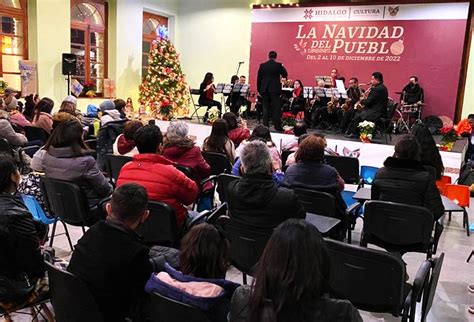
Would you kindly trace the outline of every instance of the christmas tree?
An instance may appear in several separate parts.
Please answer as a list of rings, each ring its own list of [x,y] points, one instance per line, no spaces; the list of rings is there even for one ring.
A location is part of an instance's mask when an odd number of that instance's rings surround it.
[[[179,55],[176,51],[174,46],[169,40],[167,36],[168,33],[166,27],[160,26],[157,31],[157,39],[153,41],[151,51],[150,49],[149,63],[147,75],[139,87],[139,104],[149,111],[151,117],[164,119],[168,120],[174,117],[188,114],[188,107],[190,99],[189,89],[186,83],[184,74],[182,72],[179,60]]]

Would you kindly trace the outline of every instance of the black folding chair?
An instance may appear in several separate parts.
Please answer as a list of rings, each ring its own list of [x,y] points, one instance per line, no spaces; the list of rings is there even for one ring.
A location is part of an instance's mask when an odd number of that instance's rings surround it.
[[[61,269],[46,261],[45,263],[48,274],[51,302],[54,309],[56,321],[61,322],[82,322],[84,321],[99,322],[103,321],[103,318],[94,299],[92,294],[85,284],[78,278],[71,273]]]
[[[232,265],[242,272],[243,278],[243,284],[247,284],[247,275],[252,276],[254,268],[260,258],[267,243],[271,235],[272,231],[255,230],[255,228],[247,227],[243,227],[234,223],[230,217],[226,216],[220,216],[216,222],[216,226],[219,226],[223,230],[224,234],[230,243],[230,249],[229,254]]]
[[[432,257],[434,246],[434,239],[432,235],[434,223],[433,216],[429,210],[423,207],[390,202],[373,200],[365,202],[364,219],[364,224],[361,238],[360,245],[365,247],[369,244],[373,244],[386,249],[390,251],[403,253],[410,252],[419,252],[427,254],[427,259]]]
[[[145,222],[138,226],[136,230],[138,234],[142,236],[143,240],[146,244],[152,245],[175,246],[179,238],[175,214],[172,208],[168,205],[164,203],[156,201],[150,201],[148,207],[150,214],[148,218]]]
[[[194,97],[195,96],[199,96],[200,94],[198,89],[190,89],[190,95],[192,103],[194,110],[190,116],[191,120],[195,115],[199,124],[201,118],[203,121],[203,117],[199,116],[199,110],[203,107],[208,107],[206,106],[200,105],[200,104],[195,102]]]
[[[360,184],[359,164],[359,160],[357,158],[341,156],[334,156],[326,155],[325,158],[327,164],[335,168],[343,179],[344,179],[345,183],[352,184]]]
[[[241,177],[225,173],[223,173],[217,176],[217,190],[219,194],[219,198],[221,202],[222,203],[227,201],[227,188],[229,183],[236,180],[239,180]]]
[[[31,126],[27,126],[23,128],[23,129],[28,140],[29,141],[33,141],[38,140],[42,142],[42,144],[45,144],[49,137],[49,134],[42,128]]]
[[[106,125],[100,128],[98,133],[96,149],[97,155],[97,163],[100,170],[103,170],[105,166],[107,154],[113,154],[113,145],[119,135],[123,133],[125,122],[126,124],[127,120],[120,120],[116,121],[110,122]]]
[[[108,175],[109,179],[112,184],[116,184],[121,169],[126,163],[131,162],[133,158],[128,156],[120,156],[111,154],[107,154],[106,159],[106,171]]]
[[[224,173],[231,173],[232,167],[232,166],[226,155],[221,153],[212,152],[206,151],[202,151],[203,158],[204,158],[209,165],[211,169],[211,175],[218,175]]]
[[[376,121],[376,131],[380,132],[381,136],[385,139],[385,143],[387,144],[389,143],[388,138],[392,140],[391,132],[390,131],[392,118],[394,117],[395,112],[397,109],[399,104],[393,101],[389,101],[387,105],[386,111],[385,115],[384,115]]]
[[[85,233],[85,226],[92,226],[97,220],[91,216],[91,211],[99,211],[95,208],[90,209],[87,199],[84,193],[77,184],[70,182],[53,179],[42,176],[40,180],[40,185],[49,213],[59,218],[64,227],[65,232],[72,252],[73,246],[67,227],[67,225],[77,226],[82,228],[83,233]],[[52,236],[50,240],[50,247],[52,247],[57,223],[57,220],[53,225]],[[99,204],[97,208],[102,207]]]
[[[150,299],[150,314],[151,322],[180,322],[184,321],[189,322],[209,322],[210,320],[204,312],[197,308],[187,304],[173,300],[157,293],[152,293]]]
[[[193,169],[189,167],[177,164],[175,167],[189,178],[189,179],[194,180],[195,180],[195,177]]]
[[[392,253],[360,247],[326,239],[326,244],[331,266],[329,284],[331,297],[349,300],[357,309],[373,312],[391,313],[395,317],[402,316],[402,321],[415,321],[416,303],[421,300],[421,296],[428,282],[429,278],[431,265],[429,259],[423,262],[417,272],[413,285],[406,283],[406,274],[405,265],[400,257]]]
[[[444,253],[441,253],[439,257],[430,259],[432,270],[431,276],[429,280],[429,283],[426,288],[423,294],[421,321],[422,322],[426,321],[427,316],[431,308],[436,290],[440,275],[442,266],[444,261]]]

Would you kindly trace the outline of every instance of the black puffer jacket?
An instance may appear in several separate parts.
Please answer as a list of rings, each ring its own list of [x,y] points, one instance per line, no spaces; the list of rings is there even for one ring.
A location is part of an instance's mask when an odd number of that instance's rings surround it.
[[[235,223],[265,230],[272,230],[284,221],[290,218],[299,218],[304,219],[306,215],[305,211],[292,190],[279,187],[273,182],[271,175],[246,175],[241,179],[229,183],[227,190],[228,195],[227,199],[229,208],[230,216]]]
[[[435,220],[439,219],[444,212],[444,207],[433,177],[423,166],[419,161],[389,157],[384,163],[384,167],[379,169],[376,174],[372,187],[371,194],[373,200],[379,200],[395,202],[426,207],[431,211]]]
[[[45,235],[45,227],[41,224],[34,221],[28,210],[19,197],[10,194],[0,193],[0,275],[14,279],[24,272],[30,277],[43,277],[45,269],[42,255],[40,251],[40,239]]]

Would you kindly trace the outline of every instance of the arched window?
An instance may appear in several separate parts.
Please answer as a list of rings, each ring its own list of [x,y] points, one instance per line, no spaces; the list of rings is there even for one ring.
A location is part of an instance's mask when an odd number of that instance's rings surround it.
[[[96,86],[96,92],[100,97],[103,93],[104,85],[104,80],[107,76],[107,56],[106,33],[107,20],[105,13],[105,2],[102,0],[91,0],[87,1],[81,0],[71,0],[71,53],[77,55],[77,73],[74,77],[84,85],[90,84]]]
[[[148,60],[152,42],[156,37],[156,30],[158,26],[163,25],[168,27],[168,18],[158,15],[145,12],[143,14],[143,34],[142,57],[142,78],[146,77],[147,70],[148,66]]]
[[[0,56],[0,76],[7,82],[9,86],[19,90],[21,89],[21,83],[19,67],[19,61],[27,58],[27,17],[26,0],[0,0],[0,19],[1,23],[0,28],[1,47]]]

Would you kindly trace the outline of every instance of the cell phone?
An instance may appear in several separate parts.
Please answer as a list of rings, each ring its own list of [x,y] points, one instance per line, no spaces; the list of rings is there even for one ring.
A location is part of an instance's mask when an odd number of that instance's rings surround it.
[[[156,125],[156,123],[154,119],[150,120],[148,122],[149,125]]]

